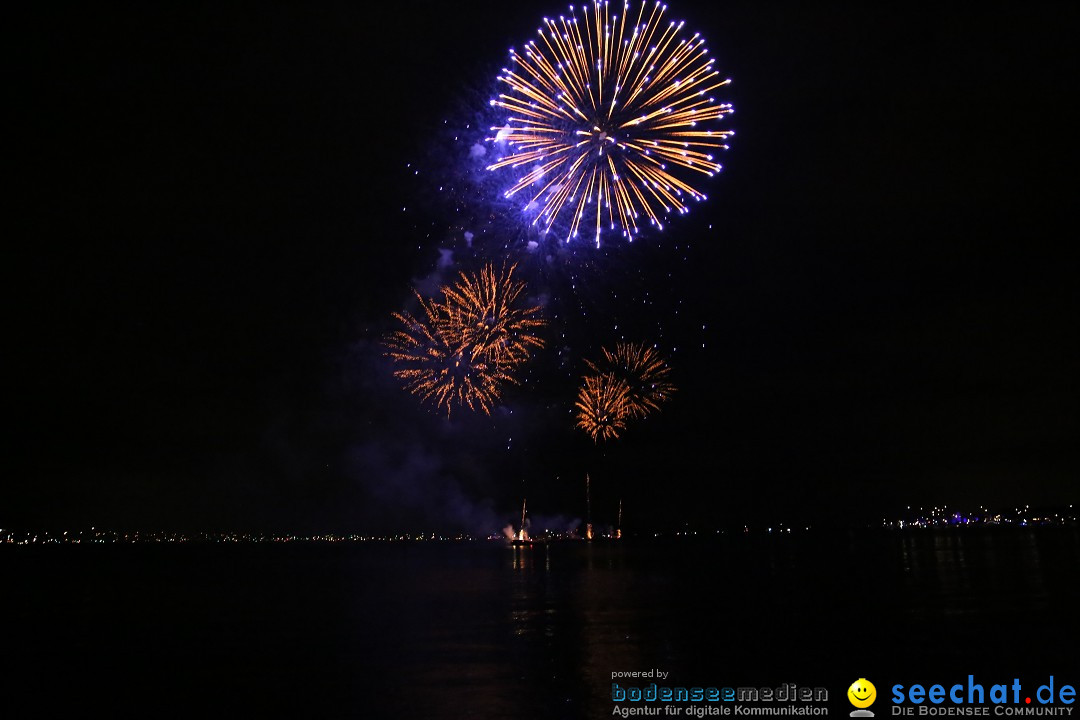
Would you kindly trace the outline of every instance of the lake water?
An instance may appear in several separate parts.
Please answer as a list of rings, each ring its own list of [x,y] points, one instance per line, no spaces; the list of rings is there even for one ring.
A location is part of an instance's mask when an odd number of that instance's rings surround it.
[[[958,683],[972,673],[988,682],[1080,680],[1080,532],[1073,527],[1029,530],[835,533],[607,543],[556,543],[516,549],[495,542],[356,544],[0,546],[0,717],[55,717],[59,712],[109,708],[126,715],[215,717],[538,718],[611,717],[611,673],[659,669],[669,674],[668,685],[827,687],[832,715],[846,717],[845,689],[857,677],[871,678],[884,698],[891,683]]]

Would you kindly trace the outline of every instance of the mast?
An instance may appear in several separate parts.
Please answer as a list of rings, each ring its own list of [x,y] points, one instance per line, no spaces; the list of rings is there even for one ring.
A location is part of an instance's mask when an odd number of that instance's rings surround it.
[[[593,529],[591,519],[591,484],[589,475],[587,473],[586,478],[586,496],[587,506],[586,529],[586,540],[593,540]]]

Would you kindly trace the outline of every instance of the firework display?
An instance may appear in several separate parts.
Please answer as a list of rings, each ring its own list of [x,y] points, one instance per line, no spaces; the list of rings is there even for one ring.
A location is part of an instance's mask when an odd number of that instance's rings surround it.
[[[423,312],[418,317],[406,312],[392,314],[404,326],[392,333],[386,340],[387,355],[395,361],[394,376],[402,380],[405,389],[420,397],[421,401],[430,401],[450,414],[452,406],[465,406],[488,413],[500,395],[504,382],[513,382],[513,378],[504,370],[488,363],[478,349],[463,345],[453,327],[450,311],[446,305],[427,300],[417,295]]]
[[[521,195],[524,207],[536,213],[532,223],[550,231],[560,216],[568,219],[566,240],[575,237],[583,226],[594,232],[598,247],[602,228],[620,231],[628,240],[634,240],[641,217],[662,230],[662,217],[671,212],[686,213],[688,200],[705,200],[705,195],[684,178],[698,174],[712,176],[721,169],[713,154],[728,147],[725,142],[734,132],[717,128],[718,121],[734,110],[730,104],[719,102],[709,94],[730,82],[717,71],[700,34],[683,37],[683,22],[665,21],[666,5],[659,2],[633,10],[628,1],[621,7],[595,0],[557,19],[545,18],[537,39],[527,42],[522,52],[511,50],[511,64],[497,78],[505,88],[490,104],[508,113],[504,125],[494,127],[492,141],[510,151],[488,166],[488,170],[508,172],[514,179],[505,197]]]
[[[577,426],[585,431],[594,441],[617,439],[626,426],[628,415],[627,409],[629,389],[625,383],[610,374],[585,376],[575,404],[577,411]]]
[[[670,380],[671,369],[664,357],[652,346],[641,343],[616,343],[614,351],[602,348],[603,360],[598,363],[587,361],[589,368],[596,374],[608,373],[623,381],[628,388],[626,410],[630,417],[643,418],[651,412],[660,409],[660,404],[669,400],[676,388]]]
[[[513,367],[528,360],[532,351],[543,347],[543,340],[535,333],[545,324],[540,315],[541,307],[521,307],[518,301],[526,287],[525,283],[514,279],[513,275],[516,265],[505,266],[499,271],[489,264],[476,273],[461,273],[457,284],[442,289],[450,310],[449,316],[455,325],[453,331],[465,346],[477,348],[487,362],[503,367]]]
[[[643,418],[660,407],[676,390],[669,378],[670,368],[666,360],[654,347],[637,343],[618,343],[613,351],[602,347],[603,358],[600,362],[585,361],[591,373],[586,375],[579,389],[577,403],[577,426],[585,431],[595,441],[617,439],[630,420]]]
[[[457,283],[441,288],[442,300],[427,299],[415,292],[421,311],[415,315],[408,312],[392,313],[401,326],[385,339],[386,354],[395,362],[394,376],[401,380],[405,389],[450,414],[455,405],[490,414],[506,384],[518,384],[513,372],[530,358],[532,350],[542,348],[544,343],[536,333],[545,324],[538,307],[521,307],[518,301],[525,289],[525,284],[513,279],[513,265],[496,272],[491,265],[474,274],[461,273]]]

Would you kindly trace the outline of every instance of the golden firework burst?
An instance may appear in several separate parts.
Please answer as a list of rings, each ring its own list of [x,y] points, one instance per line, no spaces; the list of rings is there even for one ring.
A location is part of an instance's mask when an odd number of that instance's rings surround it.
[[[454,324],[452,331],[458,335],[463,344],[477,349],[487,361],[503,367],[514,367],[528,360],[534,351],[544,346],[543,340],[537,333],[545,324],[539,306],[523,306],[520,301],[527,284],[514,278],[515,265],[504,265],[499,271],[492,265],[487,265],[478,272],[470,273],[462,272],[455,284],[443,289],[446,304],[453,310],[450,316]]]
[[[576,403],[577,413],[577,427],[581,428],[596,442],[602,440],[617,439],[626,426],[629,389],[625,383],[610,374],[585,376],[583,384],[579,389]]]
[[[665,357],[653,346],[642,343],[617,343],[613,351],[603,347],[603,360],[598,363],[586,361],[590,369],[597,374],[611,374],[627,386],[626,412],[632,417],[643,418],[653,411],[659,410],[661,404],[670,399],[676,388],[670,379],[671,369]]]
[[[400,326],[385,338],[386,355],[395,362],[394,376],[401,380],[405,389],[450,414],[453,408],[462,406],[489,414],[501,396],[505,384],[520,384],[513,373],[530,358],[533,350],[543,348],[544,342],[536,333],[545,325],[539,306],[521,306],[525,284],[513,278],[514,265],[496,272],[491,265],[476,273],[461,273],[457,283],[441,288],[441,300],[427,299],[414,290],[420,309],[416,315],[408,312],[392,313]]]

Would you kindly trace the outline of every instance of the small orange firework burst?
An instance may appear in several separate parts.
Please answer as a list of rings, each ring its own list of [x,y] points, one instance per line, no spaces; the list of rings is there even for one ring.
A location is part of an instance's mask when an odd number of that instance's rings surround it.
[[[616,439],[625,428],[628,415],[629,389],[625,383],[610,373],[584,377],[584,383],[579,389],[576,405],[577,411],[577,426],[585,431],[596,442],[603,440]]]
[[[478,349],[486,361],[502,367],[514,367],[528,360],[533,350],[543,348],[544,342],[536,332],[545,325],[539,306],[523,307],[518,302],[525,290],[525,283],[514,279],[513,274],[517,265],[504,266],[499,272],[490,264],[474,274],[462,272],[456,284],[443,289],[447,305],[452,309],[453,330],[464,344]]]
[[[671,369],[665,357],[652,346],[641,343],[617,343],[613,351],[603,348],[604,359],[601,363],[586,362],[590,369],[597,374],[610,374],[625,384],[628,390],[627,412],[631,417],[643,418],[653,411],[659,410],[661,403],[666,402],[676,390],[675,386],[670,380]]]
[[[476,274],[462,273],[457,283],[441,289],[442,300],[426,299],[415,292],[421,311],[415,316],[407,312],[392,314],[402,326],[385,338],[386,355],[395,362],[394,376],[401,380],[405,389],[450,414],[454,406],[463,406],[489,414],[501,395],[505,384],[519,384],[513,372],[530,358],[532,349],[543,347],[543,340],[535,332],[545,325],[538,307],[519,307],[517,302],[525,289],[525,284],[512,279],[514,267],[504,268],[500,274],[489,265]]]
[[[487,361],[477,349],[461,342],[459,335],[453,331],[452,311],[447,305],[424,299],[417,294],[422,313],[418,317],[406,312],[392,314],[403,326],[385,338],[386,354],[395,362],[394,376],[403,381],[404,388],[419,397],[422,402],[433,402],[437,408],[444,408],[449,416],[454,404],[489,413],[500,396],[503,383],[517,382],[505,370]]]

